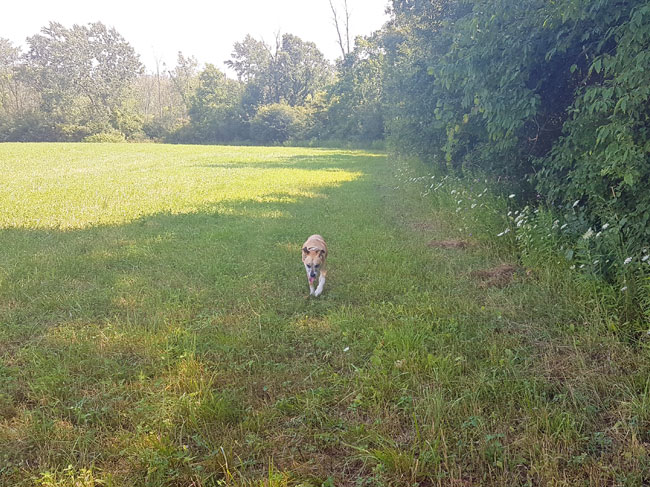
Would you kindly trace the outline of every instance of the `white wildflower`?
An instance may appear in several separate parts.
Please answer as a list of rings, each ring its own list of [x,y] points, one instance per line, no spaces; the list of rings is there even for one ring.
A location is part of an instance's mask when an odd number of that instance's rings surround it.
[[[579,204],[579,200],[577,200],[573,203],[572,208],[574,208]]]
[[[569,224],[565,223],[560,227],[560,231],[561,230],[565,229],[568,225]]]
[[[650,255],[647,254],[643,256],[641,260],[642,262],[646,262],[650,257]]]
[[[511,194],[507,197],[510,199],[513,199],[515,196],[515,194]]]
[[[593,236],[594,234],[593,230],[590,227],[585,234],[582,235],[582,238],[586,240]]]
[[[509,233],[510,229],[508,228],[505,229],[505,230],[497,235],[497,237],[500,237],[508,233]]]
[[[623,287],[619,290],[622,292],[623,292],[627,291],[628,287],[626,286]]]
[[[610,224],[606,223],[602,226],[602,230],[606,230],[609,226],[609,225]]]
[[[576,266],[574,265],[573,265],[569,268],[572,270],[574,270]]]
[[[593,265],[595,265],[599,263],[599,260],[597,259],[593,261]]]
[[[346,346],[343,350],[343,352],[348,352],[350,349],[349,345],[347,348]]]
[[[475,203],[474,202],[471,206],[472,209],[476,207],[478,205]]]
[[[624,260],[624,265],[626,265],[630,263],[633,259],[632,257],[629,257]]]

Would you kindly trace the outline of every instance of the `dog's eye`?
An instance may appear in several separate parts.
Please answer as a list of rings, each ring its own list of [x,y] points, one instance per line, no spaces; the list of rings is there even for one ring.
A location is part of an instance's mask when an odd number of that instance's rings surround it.
[[[318,265],[313,266],[316,268],[317,268],[320,266]]]

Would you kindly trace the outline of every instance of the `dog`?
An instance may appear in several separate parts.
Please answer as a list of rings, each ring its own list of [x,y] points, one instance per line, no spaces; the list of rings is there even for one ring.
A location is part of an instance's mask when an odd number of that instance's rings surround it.
[[[326,278],[327,272],[325,268],[327,253],[327,246],[322,236],[316,234],[309,237],[302,246],[302,260],[306,271],[310,289],[310,295],[317,297],[322,293]],[[318,285],[314,290],[314,283],[318,278]]]

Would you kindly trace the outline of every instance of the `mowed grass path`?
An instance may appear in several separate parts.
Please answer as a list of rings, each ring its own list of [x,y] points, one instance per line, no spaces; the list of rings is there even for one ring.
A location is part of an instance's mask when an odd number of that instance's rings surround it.
[[[385,155],[362,152],[288,148],[202,147],[152,145],[0,144],[0,485],[82,486],[299,485],[307,486],[444,485],[640,485],[647,481],[650,404],[647,358],[597,326],[589,326],[567,290],[558,290],[544,280],[519,276],[506,288],[481,288],[469,272],[514,259],[507,251],[484,243],[465,250],[431,249],[425,242],[454,234],[453,216],[430,207],[413,191],[395,188],[392,163]],[[312,232],[324,235],[330,248],[328,283],[321,298],[309,298],[299,247]]]

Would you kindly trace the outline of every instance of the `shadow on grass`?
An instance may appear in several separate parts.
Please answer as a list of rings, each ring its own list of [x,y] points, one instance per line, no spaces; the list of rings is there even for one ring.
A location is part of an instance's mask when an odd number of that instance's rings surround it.
[[[300,155],[285,157],[276,160],[244,162],[229,163],[225,162],[219,162],[195,165],[195,167],[208,167],[220,169],[269,169],[284,168],[308,170],[358,170],[360,161],[384,158],[384,154],[379,153],[352,151],[329,151],[323,150],[325,153],[321,155]]]
[[[143,216],[129,223],[61,231],[54,229],[7,229],[0,231],[0,246],[5,250],[0,265],[0,321],[10,326],[0,336],[0,341],[19,343],[41,335],[49,325],[73,322],[107,322],[117,318],[141,322],[189,321],[203,314],[220,313],[243,306],[265,308],[272,304],[291,313],[297,308],[290,303],[298,298],[303,303],[307,288],[299,250],[304,239],[314,233],[322,233],[336,251],[333,261],[345,262],[359,239],[348,237],[359,233],[359,227],[371,225],[378,214],[364,215],[359,203],[368,193],[368,177],[362,176],[352,181],[317,187],[311,196],[275,192],[248,199],[207,204],[198,212],[181,214],[159,213]],[[294,157],[282,163],[244,164],[240,167],[283,167],[319,170],[365,170],[361,156],[346,154],[333,162],[332,156]],[[224,164],[229,170],[240,166]]]
[[[40,411],[33,425],[26,421],[16,438],[0,449],[12,461],[47,459],[46,465],[90,464],[102,450],[102,437],[128,431],[127,437],[140,427],[157,428],[164,419],[172,425],[186,422],[183,401],[188,401],[190,410],[216,391],[237,398],[236,410],[273,403],[279,395],[311,388],[313,383],[305,378],[306,370],[329,370],[334,345],[334,357],[343,355],[339,329],[329,326],[328,317],[360,299],[372,299],[354,286],[383,286],[389,294],[399,293],[388,284],[401,262],[386,267],[371,254],[361,259],[357,251],[368,240],[378,241],[386,228],[369,161],[332,163],[326,156],[316,163],[297,158],[284,165],[319,170],[353,170],[362,175],[353,180],[314,187],[314,193],[269,192],[255,198],[206,204],[198,211],[184,214],[154,213],[125,223],[68,230],[44,229],[7,229],[0,231],[0,388],[0,418],[19,418],[26,411]],[[302,242],[314,232],[324,235],[331,249],[330,276],[323,297],[310,299],[300,252]],[[196,435],[221,435],[233,428],[206,427],[196,425]],[[373,277],[361,282],[357,277],[370,270]],[[65,439],[59,438],[61,424],[68,428]],[[223,436],[209,440],[219,446]],[[80,431],[90,429],[94,434],[84,436]]]

